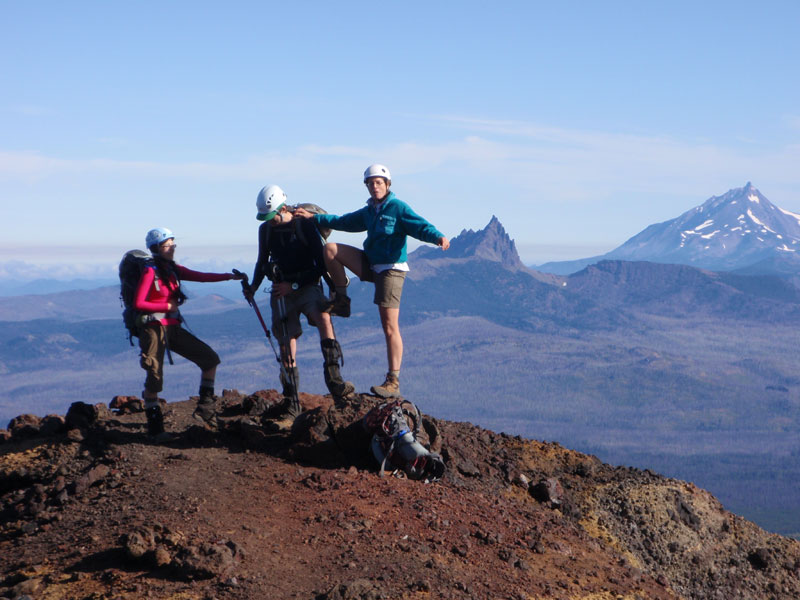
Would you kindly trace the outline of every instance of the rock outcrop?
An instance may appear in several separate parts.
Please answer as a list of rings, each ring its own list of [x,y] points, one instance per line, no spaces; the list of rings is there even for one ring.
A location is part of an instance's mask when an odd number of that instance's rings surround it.
[[[0,438],[0,597],[89,598],[195,597],[200,598],[373,598],[752,599],[800,597],[800,543],[767,532],[727,511],[707,491],[651,472],[612,466],[555,444],[528,440],[423,415],[422,441],[441,453],[448,467],[442,481],[427,484],[401,476],[379,478],[360,419],[378,400],[368,395],[344,406],[334,406],[329,397],[300,394],[305,411],[290,428],[275,422],[281,398],[273,389],[246,395],[227,390],[220,401],[220,430],[202,429],[191,418],[193,401],[167,404],[167,427],[175,437],[160,444],[148,438],[135,399],[116,400],[114,414],[104,405],[73,404],[66,418],[19,416]]]

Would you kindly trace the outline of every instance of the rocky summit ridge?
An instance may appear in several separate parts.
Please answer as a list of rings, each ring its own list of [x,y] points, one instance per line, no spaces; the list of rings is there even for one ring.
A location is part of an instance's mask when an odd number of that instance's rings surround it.
[[[596,458],[549,443],[495,433],[472,425],[423,416],[422,441],[442,454],[448,467],[443,480],[428,484],[394,476],[378,477],[359,419],[378,400],[365,394],[346,406],[334,407],[329,397],[301,394],[304,412],[290,429],[282,429],[273,418],[280,396],[274,389],[245,394],[228,389],[220,399],[221,423],[218,432],[201,428],[190,418],[195,399],[165,405],[170,439],[157,442],[146,437],[140,399],[117,396],[110,406],[74,403],[65,416],[17,416],[0,437],[0,598],[140,599],[157,598],[252,600],[266,598],[368,599],[486,598],[599,600],[690,599],[787,599],[800,597],[800,543],[768,532],[725,510],[713,496],[694,485],[641,470],[605,465]]]

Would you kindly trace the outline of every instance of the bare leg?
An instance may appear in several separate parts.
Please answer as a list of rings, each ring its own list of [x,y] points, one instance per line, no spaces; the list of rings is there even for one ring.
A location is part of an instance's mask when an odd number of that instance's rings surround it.
[[[399,308],[391,308],[379,306],[379,313],[385,336],[387,349],[388,370],[398,372],[401,366],[403,351],[403,344],[399,326]]]
[[[286,368],[290,368],[296,366],[295,362],[297,341],[297,338],[291,338],[288,347],[285,343],[280,345],[280,353],[282,362]]]
[[[346,274],[343,267],[346,267],[357,276],[361,279],[362,273],[362,259],[363,251],[355,247],[343,244],[327,243],[324,248],[324,256],[327,268],[335,286],[342,287],[346,285],[347,281]]]
[[[379,313],[386,341],[388,370],[384,384],[370,388],[372,393],[383,398],[400,397],[399,372],[402,362],[403,346],[399,328],[399,308],[391,308],[379,306]]]
[[[335,337],[330,315],[327,313],[316,311],[311,313],[311,318],[317,325],[320,337],[321,340],[330,339],[335,339]]]

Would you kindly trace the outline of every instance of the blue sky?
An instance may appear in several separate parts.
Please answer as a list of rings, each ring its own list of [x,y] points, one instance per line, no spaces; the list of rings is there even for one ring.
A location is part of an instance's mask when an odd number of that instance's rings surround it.
[[[490,7],[486,2],[75,2],[0,1],[0,279],[44,274],[66,276],[113,274],[121,252],[142,245],[147,229],[165,225],[177,232],[178,260],[194,267],[216,263],[252,268],[256,243],[255,196],[263,185],[279,183],[293,202],[311,201],[339,214],[360,208],[367,196],[360,177],[368,164],[381,161],[393,171],[393,191],[451,238],[464,229],[481,229],[496,214],[528,264],[590,256],[612,249],[650,224],[670,219],[714,196],[751,181],[776,205],[800,213],[800,35],[800,2],[502,2]],[[358,244],[363,236],[340,236],[338,240]]]

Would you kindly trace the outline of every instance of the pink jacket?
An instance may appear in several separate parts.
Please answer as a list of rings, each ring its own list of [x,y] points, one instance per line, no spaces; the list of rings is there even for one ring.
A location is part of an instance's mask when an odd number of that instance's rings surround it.
[[[139,311],[149,313],[168,313],[168,301],[177,299],[180,285],[175,276],[171,274],[168,281],[164,281],[156,277],[156,267],[148,267],[143,273],[135,295],[134,308]],[[176,264],[174,266],[180,280],[203,282],[215,282],[231,280],[234,276],[230,273],[207,273],[195,271]],[[164,325],[179,324],[180,320],[177,312],[167,314],[158,320]]]

